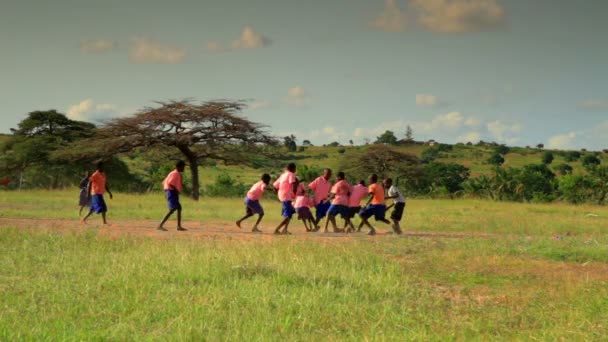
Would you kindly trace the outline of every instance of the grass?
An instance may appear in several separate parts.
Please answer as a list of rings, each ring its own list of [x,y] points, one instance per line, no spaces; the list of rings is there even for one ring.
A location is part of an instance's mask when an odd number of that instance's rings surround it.
[[[36,228],[36,223],[11,226],[2,218],[74,219],[77,190],[58,192],[0,192],[0,340],[407,340],[604,340],[607,335],[608,310],[608,211],[607,207],[500,203],[481,201],[413,200],[408,203],[404,227],[409,235],[402,237],[379,236],[372,238],[359,235],[344,239],[325,238],[323,234],[304,239],[297,236],[268,239],[215,239],[203,237],[159,239],[136,235],[106,236],[96,229],[58,231]],[[165,212],[162,194],[136,195],[118,194],[110,204],[110,220],[156,220]],[[242,213],[241,199],[204,199],[199,203],[184,201],[186,219],[210,224],[231,222]],[[278,204],[270,200],[263,201],[268,213],[264,230],[278,222]],[[292,230],[301,230],[298,223]]]

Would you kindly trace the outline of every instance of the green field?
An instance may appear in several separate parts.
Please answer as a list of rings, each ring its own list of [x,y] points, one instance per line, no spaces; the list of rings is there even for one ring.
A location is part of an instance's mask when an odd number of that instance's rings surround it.
[[[606,340],[608,315],[608,209],[604,207],[505,203],[464,200],[410,200],[403,225],[405,236],[386,235],[387,227],[379,225],[379,236],[304,233],[300,222],[292,225],[293,236],[273,236],[269,233],[278,220],[279,203],[267,199],[264,203],[268,214],[261,228],[267,233],[260,235],[237,230],[231,223],[243,212],[240,199],[204,199],[199,202],[184,200],[185,216],[190,232],[155,232],[154,226],[165,210],[161,194],[136,195],[118,194],[109,202],[111,227],[100,227],[100,218],[93,218],[90,225],[81,228],[77,222],[75,191],[0,192],[0,341],[25,340],[383,340],[489,340]]]

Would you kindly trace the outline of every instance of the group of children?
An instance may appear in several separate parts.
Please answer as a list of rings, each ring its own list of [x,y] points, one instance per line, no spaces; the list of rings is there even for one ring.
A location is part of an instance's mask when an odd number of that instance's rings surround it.
[[[368,178],[369,186],[362,180],[354,186],[348,183],[343,172],[337,174],[335,184],[331,183],[332,169],[324,169],[323,174],[307,184],[296,177],[296,164],[290,163],[276,181],[270,187],[271,175],[263,174],[260,181],[254,184],[247,193],[245,199],[246,214],[235,223],[240,228],[243,221],[258,214],[257,220],[252,228],[252,232],[261,232],[259,225],[264,216],[264,210],[260,202],[264,192],[268,190],[276,192],[279,200],[282,204],[281,215],[283,219],[273,232],[277,234],[289,234],[288,227],[295,213],[308,232],[316,232],[320,230],[322,221],[325,217],[324,231],[328,232],[330,222],[334,232],[358,232],[366,225],[369,229],[369,235],[375,235],[376,231],[369,221],[371,217],[380,222],[391,224],[394,234],[402,234],[400,223],[405,207],[405,198],[389,177],[380,182],[377,175],[373,174]],[[97,164],[96,171],[91,175],[87,174],[80,184],[80,216],[85,207],[89,206],[90,210],[80,222],[85,223],[93,213],[102,214],[103,223],[107,224],[106,218],[107,206],[103,197],[106,192],[113,197],[108,185],[102,162]],[[178,161],[174,170],[169,173],[162,183],[169,210],[157,228],[158,230],[167,231],[163,224],[177,211],[177,231],[187,231],[182,225],[182,208],[179,198],[183,186],[181,173],[185,170],[185,162]],[[338,228],[336,218],[339,214],[344,219],[344,228]],[[353,220],[358,213],[362,220],[356,229]],[[393,208],[389,221],[386,217],[386,211]],[[387,207],[385,201],[393,198],[393,204]],[[315,216],[310,210],[315,208]],[[365,205],[360,204],[366,198]]]
[[[235,223],[240,228],[243,221],[257,214],[258,218],[252,229],[253,232],[260,232],[258,226],[264,215],[260,200],[265,190],[277,191],[278,198],[282,203],[282,221],[275,229],[274,234],[290,234],[288,228],[294,213],[302,221],[307,232],[315,232],[321,229],[321,221],[327,216],[323,230],[327,233],[330,222],[334,232],[348,232],[360,231],[364,225],[369,228],[369,235],[376,235],[376,230],[368,220],[373,216],[376,221],[392,224],[394,234],[402,234],[400,223],[405,207],[405,198],[389,177],[382,182],[378,182],[378,176],[374,174],[369,177],[369,188],[363,180],[353,186],[348,183],[343,172],[337,173],[335,185],[331,183],[332,169],[325,169],[323,174],[307,185],[296,177],[296,167],[295,163],[289,163],[278,179],[269,187],[271,176],[265,173],[261,179],[251,187],[245,198],[246,214]],[[358,213],[362,220],[356,230],[352,221]],[[339,214],[344,220],[344,228],[338,228],[336,218]],[[386,217],[386,211],[393,208],[389,221]],[[387,207],[384,202],[389,199],[393,199],[393,204]],[[361,201],[368,197],[362,208]],[[311,213],[311,208],[315,208],[315,216]]]

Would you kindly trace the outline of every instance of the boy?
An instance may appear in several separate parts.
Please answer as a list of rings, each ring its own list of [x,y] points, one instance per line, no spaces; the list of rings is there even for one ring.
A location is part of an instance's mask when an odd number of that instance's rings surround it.
[[[327,213],[328,218],[327,218],[325,226],[325,233],[328,233],[328,225],[331,221],[334,232],[342,232],[343,230],[338,229],[335,218],[338,213],[346,220],[346,225],[350,225],[349,212],[349,194],[352,186],[346,181],[344,172],[338,172],[336,184],[332,188],[330,197],[332,200],[331,205]]]
[[[91,172],[87,171],[85,173],[85,177],[80,181],[79,206],[80,206],[79,213],[79,217],[82,216],[82,212],[85,207],[90,207],[90,203],[89,196],[87,192],[87,190],[89,182],[90,173]]]
[[[393,210],[390,217],[393,222],[393,229],[395,234],[403,234],[399,223],[402,218],[404,209],[406,204],[405,199],[398,188],[394,185],[391,178],[386,178],[384,181],[384,185],[388,190],[386,199],[394,199],[394,203],[387,207],[387,210],[394,206]]]
[[[262,175],[261,180],[254,184],[247,193],[245,200],[246,210],[246,215],[240,219],[235,222],[239,229],[241,229],[241,224],[243,221],[256,214],[258,214],[258,218],[252,229],[252,232],[263,232],[257,228],[264,215],[264,211],[263,208],[259,202],[265,190],[268,189],[268,185],[271,179],[269,174],[266,173]]]
[[[295,194],[297,189],[297,185],[295,173],[296,171],[296,165],[293,163],[289,163],[281,176],[275,181],[273,185],[278,191],[278,198],[282,203],[282,216],[284,219],[277,227],[274,232],[274,234],[290,234],[288,231],[288,226],[292,217],[295,212],[292,202],[295,198]],[[280,230],[284,227],[282,231]]]
[[[370,229],[368,235],[376,235],[376,232],[373,226],[368,221],[371,216],[374,216],[375,220],[390,224],[390,222],[385,217],[386,210],[384,189],[381,183],[378,183],[378,177],[376,174],[372,174],[369,178],[370,187],[368,188],[369,198],[365,206],[360,213],[362,220],[357,230],[360,231],[363,225],[367,225]]]
[[[347,232],[354,232],[355,228],[352,221],[356,215],[356,214],[360,212],[361,208],[360,202],[365,196],[368,192],[367,188],[364,180],[360,180],[358,184],[352,187],[349,198],[349,228],[345,221],[345,228],[347,228]]]
[[[179,199],[179,195],[183,189],[182,177],[181,175],[185,168],[185,162],[180,160],[176,164],[176,168],[167,175],[163,182],[163,186],[168,204],[169,211],[162,220],[157,229],[163,231],[167,231],[167,229],[163,226],[173,213],[177,210],[177,231],[184,231],[188,230],[182,227],[182,207]]]
[[[107,206],[103,196],[106,191],[112,200],[113,196],[108,186],[106,175],[103,168],[103,163],[99,162],[96,167],[96,171],[90,176],[87,188],[88,199],[91,204],[89,212],[81,221],[81,223],[85,224],[87,219],[94,213],[102,214],[103,224],[107,224],[106,216]]]
[[[299,220],[302,220],[307,232],[312,232],[315,228],[314,219],[310,210],[310,197],[307,191],[304,183],[299,182],[298,178],[298,183],[295,202],[294,201],[294,206]],[[312,202],[314,203],[314,198]]]
[[[328,210],[330,206],[330,201],[328,201],[328,195],[332,185],[329,181],[332,175],[332,169],[326,168],[323,173],[323,175],[318,177],[309,184],[309,188],[313,190],[315,197],[316,218],[315,219],[315,231],[319,231],[319,224],[323,217],[325,217]]]

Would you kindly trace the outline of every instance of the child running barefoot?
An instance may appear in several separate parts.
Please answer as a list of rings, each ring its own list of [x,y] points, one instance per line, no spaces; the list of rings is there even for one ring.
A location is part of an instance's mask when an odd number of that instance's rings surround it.
[[[79,205],[80,209],[79,210],[79,216],[82,216],[83,209],[86,207],[90,207],[90,200],[89,196],[87,192],[89,181],[90,173],[91,172],[87,171],[85,172],[85,176],[80,182]]]
[[[101,214],[104,226],[107,222],[106,217],[107,210],[107,206],[103,196],[107,191],[111,199],[114,197],[109,189],[105,172],[104,173],[103,163],[99,162],[97,165],[96,170],[91,176],[87,187],[87,192],[91,205],[89,212],[81,221],[82,224],[85,224],[88,218],[94,213]]]
[[[293,163],[289,163],[281,176],[275,181],[273,185],[278,191],[278,198],[282,203],[282,214],[283,220],[277,227],[274,232],[274,234],[290,234],[288,231],[288,227],[292,217],[295,212],[292,202],[295,198],[295,194],[297,189],[297,185],[295,173],[296,171],[296,165]]]
[[[384,188],[381,183],[378,183],[378,177],[376,174],[372,174],[369,178],[370,185],[368,190],[369,194],[369,199],[364,208],[360,211],[360,216],[362,219],[357,231],[360,231],[364,224],[370,228],[368,235],[376,235],[376,230],[368,221],[371,216],[374,216],[376,221],[380,221],[388,224],[392,223],[385,218],[386,209]]]
[[[298,220],[302,220],[307,232],[312,232],[315,228],[315,221],[310,210],[310,197],[307,192],[305,184],[298,180],[298,184],[297,188],[296,197],[294,204],[295,209],[298,216]]]
[[[337,182],[332,188],[330,197],[332,200],[331,205],[327,213],[328,217],[326,221],[324,232],[328,233],[328,225],[331,221],[334,232],[343,232],[343,230],[337,228],[336,217],[339,214],[345,219],[347,227],[350,223],[348,202],[349,204],[349,194],[352,186],[346,181],[344,172],[339,172],[337,176]]]
[[[402,218],[406,203],[405,199],[398,188],[394,185],[391,178],[386,178],[384,181],[384,185],[388,190],[388,196],[384,199],[394,199],[394,203],[387,207],[387,210],[394,206],[393,210],[390,217],[393,222],[393,229],[395,234],[403,234],[399,223]]]
[[[174,170],[168,174],[163,183],[163,188],[165,192],[168,203],[169,212],[165,216],[157,228],[158,230],[167,231],[167,229],[163,226],[173,213],[177,210],[177,231],[186,231],[187,229],[183,228],[181,223],[182,215],[182,207],[179,199],[179,195],[183,189],[182,177],[181,175],[185,168],[185,161],[178,161]]]
[[[360,212],[361,208],[360,202],[365,196],[368,192],[367,188],[364,180],[360,180],[359,183],[351,188],[349,199],[349,218],[348,225],[345,221],[345,228],[347,233],[354,232],[355,228],[352,222],[356,214]]]
[[[264,211],[259,201],[261,198],[265,190],[268,189],[268,185],[271,179],[269,174],[266,173],[262,175],[261,180],[254,184],[247,193],[245,198],[246,214],[240,219],[235,222],[239,229],[241,229],[241,223],[245,220],[251,217],[256,214],[258,214],[258,218],[252,229],[252,232],[263,232],[257,228],[262,219],[264,215]]]
[[[309,188],[314,191],[315,199],[316,216],[315,221],[315,231],[318,231],[320,228],[319,224],[326,215],[329,208],[331,204],[328,198],[329,192],[332,185],[330,181],[329,181],[332,175],[332,169],[326,168],[323,173],[323,175],[318,177],[309,184]]]

